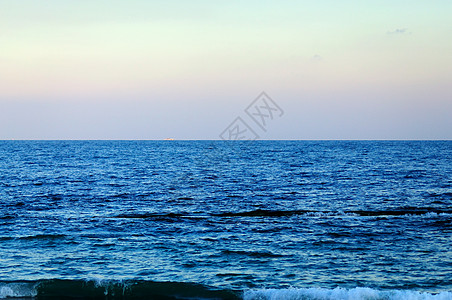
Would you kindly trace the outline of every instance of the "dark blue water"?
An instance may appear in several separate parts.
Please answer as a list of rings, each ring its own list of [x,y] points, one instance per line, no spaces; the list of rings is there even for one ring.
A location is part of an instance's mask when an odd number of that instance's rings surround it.
[[[411,296],[415,299],[452,299],[452,141],[271,141],[237,142],[215,141],[0,141],[0,298],[9,296],[57,299],[61,296],[97,299],[153,299],[198,298],[241,299],[371,299],[402,299]]]

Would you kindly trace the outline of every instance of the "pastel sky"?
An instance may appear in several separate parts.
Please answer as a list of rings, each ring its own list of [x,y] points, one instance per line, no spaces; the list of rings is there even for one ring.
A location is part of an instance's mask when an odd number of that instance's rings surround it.
[[[236,117],[240,117],[264,139],[452,139],[452,0],[412,1],[345,1],[246,0],[217,1],[73,0],[0,0],[0,139],[161,139],[169,137],[177,139],[219,139],[219,135]],[[284,115],[271,121],[264,132],[243,111],[263,90],[284,110]]]

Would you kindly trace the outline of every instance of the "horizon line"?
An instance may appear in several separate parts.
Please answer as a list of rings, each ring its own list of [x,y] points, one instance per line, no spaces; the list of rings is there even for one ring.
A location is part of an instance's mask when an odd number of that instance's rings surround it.
[[[212,139],[174,139],[170,140],[166,139],[0,139],[1,142],[10,141],[163,141],[167,142],[186,141],[206,141],[243,142],[269,141],[452,141],[452,139],[266,139],[244,140],[234,140]]]

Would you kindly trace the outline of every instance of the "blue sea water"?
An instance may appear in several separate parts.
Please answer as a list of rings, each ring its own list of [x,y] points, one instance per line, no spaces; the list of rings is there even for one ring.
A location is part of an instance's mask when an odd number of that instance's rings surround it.
[[[452,141],[111,141],[0,141],[0,298],[77,299],[452,299]]]

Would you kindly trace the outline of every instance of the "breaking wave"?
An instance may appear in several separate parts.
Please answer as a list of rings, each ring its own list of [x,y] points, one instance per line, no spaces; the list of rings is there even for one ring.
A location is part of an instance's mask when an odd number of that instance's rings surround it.
[[[194,283],[172,282],[158,282],[135,280],[120,281],[98,280],[61,280],[54,279],[50,280],[5,282],[0,282],[0,299],[105,299],[163,299],[167,300],[176,299],[219,299],[270,300],[307,300],[311,299],[320,300],[398,300],[406,299],[415,300],[452,300],[452,291],[446,291],[435,293],[431,293],[408,290],[379,290],[361,287],[350,289],[339,288],[331,289],[314,288],[298,289],[266,289],[241,291],[224,289],[217,289]]]
[[[347,289],[340,288],[332,289],[309,288],[307,289],[275,289],[253,290],[245,291],[243,298],[246,300],[274,300],[278,299],[285,300],[306,300],[310,299],[321,300],[399,300],[404,300],[408,299],[413,300],[428,300],[432,299],[437,300],[448,300],[452,299],[452,292],[441,292],[436,294],[407,290],[394,290],[384,291],[368,288],[361,288]]]
[[[55,279],[49,280],[14,282],[0,282],[0,299],[90,299],[163,299],[167,300],[176,299],[241,299],[241,293],[237,291],[215,289],[199,284],[193,283],[171,282],[157,282],[134,280],[125,281],[91,280],[60,280]]]

